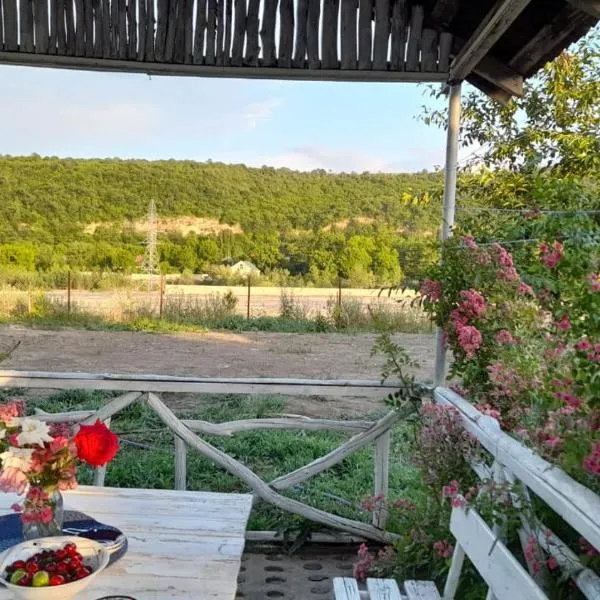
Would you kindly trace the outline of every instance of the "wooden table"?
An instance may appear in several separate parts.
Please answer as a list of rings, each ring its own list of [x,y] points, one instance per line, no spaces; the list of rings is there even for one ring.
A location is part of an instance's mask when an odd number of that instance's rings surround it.
[[[127,554],[100,575],[84,592],[77,596],[77,600],[95,600],[107,595],[120,593],[133,596],[138,600],[233,600],[236,594],[237,580],[244,543],[246,525],[252,502],[251,495],[138,489],[123,489],[82,486],[76,490],[65,494],[65,508],[85,512],[99,521],[119,527],[128,537],[129,547]],[[7,514],[16,496],[0,493],[0,514]],[[0,589],[0,600],[12,598],[8,591]]]

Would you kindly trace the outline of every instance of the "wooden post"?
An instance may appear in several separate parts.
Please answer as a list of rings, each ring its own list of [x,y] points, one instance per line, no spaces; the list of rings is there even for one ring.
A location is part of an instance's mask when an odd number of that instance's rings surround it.
[[[248,321],[250,319],[251,311],[251,275],[248,275],[247,282],[247,317]]]
[[[68,313],[71,313],[71,295],[72,281],[71,272],[69,269],[68,273],[67,288],[67,309]]]
[[[456,194],[458,141],[460,126],[461,100],[461,82],[454,82],[450,86],[445,172],[445,179],[441,241],[443,242],[451,236],[454,223]],[[435,386],[443,385],[446,377],[446,346],[443,328],[438,327],[436,331]]]
[[[337,301],[338,309],[340,309],[341,311],[342,303],[342,280],[341,276],[338,276],[338,290]]]
[[[175,435],[174,437],[175,451],[174,459],[175,463],[175,489],[177,490],[186,491],[187,467],[187,445],[179,436]]]
[[[384,529],[386,525],[388,514],[386,505],[389,487],[389,461],[391,434],[389,430],[384,433],[376,440],[375,449],[375,496],[382,496],[383,498],[380,504],[382,508],[378,510],[377,507],[373,513],[373,526]]]
[[[106,474],[107,465],[103,465],[95,469],[93,482],[93,486],[104,487]],[[107,427],[110,427],[111,421],[111,416],[104,421],[104,422]]]
[[[163,318],[164,300],[165,286],[164,275],[160,274],[159,295],[159,318],[161,319]]]

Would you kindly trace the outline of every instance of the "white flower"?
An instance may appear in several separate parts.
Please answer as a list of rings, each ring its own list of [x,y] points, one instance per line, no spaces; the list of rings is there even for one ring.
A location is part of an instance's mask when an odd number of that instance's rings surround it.
[[[6,429],[2,428],[0,428],[0,440],[4,439],[6,435]]]
[[[0,463],[3,469],[11,467],[25,472],[29,471],[31,467],[31,458],[33,453],[33,449],[23,448],[18,448],[10,446],[8,450],[0,454]]]
[[[25,417],[16,419],[17,425],[21,428],[21,432],[17,436],[17,441],[20,446],[31,445],[42,445],[46,442],[50,442],[54,439],[49,434],[49,427],[45,422],[35,419]]]

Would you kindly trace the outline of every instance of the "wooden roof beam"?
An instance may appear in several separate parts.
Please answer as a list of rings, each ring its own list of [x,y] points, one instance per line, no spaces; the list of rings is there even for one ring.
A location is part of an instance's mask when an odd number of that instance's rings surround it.
[[[600,0],[567,0],[571,5],[588,14],[600,20]]]
[[[488,14],[487,14],[452,62],[450,70],[451,80],[463,80],[469,75],[526,7],[531,0],[499,0]]]
[[[472,71],[477,75],[499,89],[512,96],[523,96],[523,91],[524,79],[522,75],[506,64],[487,54]],[[453,40],[452,52],[453,56],[457,56],[464,45],[464,40],[455,36]]]
[[[509,62],[510,67],[527,75],[533,69],[558,46],[559,47],[577,31],[586,29],[592,20],[590,16],[571,6],[567,6],[549,23],[542,28]]]

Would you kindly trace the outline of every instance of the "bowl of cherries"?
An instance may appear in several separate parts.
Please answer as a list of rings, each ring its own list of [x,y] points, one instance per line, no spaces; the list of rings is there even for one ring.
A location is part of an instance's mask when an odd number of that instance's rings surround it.
[[[8,588],[16,598],[24,600],[70,600],[90,584],[93,579],[106,567],[109,561],[109,553],[100,543],[84,538],[64,536],[38,539],[24,542],[11,548],[0,556],[0,582]]]

